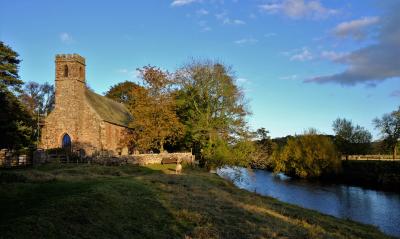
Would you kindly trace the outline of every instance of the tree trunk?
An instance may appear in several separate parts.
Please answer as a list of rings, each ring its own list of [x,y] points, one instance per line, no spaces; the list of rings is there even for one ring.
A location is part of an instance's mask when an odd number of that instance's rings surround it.
[[[160,141],[160,153],[164,152],[164,146],[163,148],[164,143],[164,139],[162,138]]]

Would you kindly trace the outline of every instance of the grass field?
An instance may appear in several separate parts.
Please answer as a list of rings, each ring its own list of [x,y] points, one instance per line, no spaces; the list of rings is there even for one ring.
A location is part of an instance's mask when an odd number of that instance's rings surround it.
[[[196,169],[184,169],[183,175],[174,175],[174,165],[168,166],[155,165],[147,167],[132,166],[128,165],[117,167],[112,166],[47,164],[36,168],[16,170],[0,170],[0,238],[389,238],[374,227],[339,219],[278,201],[274,199],[257,195],[237,188],[232,184],[215,175]]]

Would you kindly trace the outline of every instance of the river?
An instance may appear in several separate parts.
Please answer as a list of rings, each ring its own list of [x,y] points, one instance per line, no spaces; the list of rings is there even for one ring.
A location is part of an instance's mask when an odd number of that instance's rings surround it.
[[[262,170],[254,170],[237,167],[225,167],[217,170],[218,175],[232,181],[238,187],[246,190],[275,198],[285,202],[297,205],[302,207],[316,210],[320,212],[342,218],[377,226],[381,230],[386,233],[400,238],[400,194],[395,192],[389,192],[367,189],[360,187],[341,184],[329,184],[325,183],[292,178],[281,174],[276,175],[268,171]]]

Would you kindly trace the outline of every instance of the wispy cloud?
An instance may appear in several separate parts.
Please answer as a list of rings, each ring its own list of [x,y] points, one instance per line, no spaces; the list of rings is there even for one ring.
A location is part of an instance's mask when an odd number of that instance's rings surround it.
[[[303,47],[300,51],[300,52],[293,54],[290,58],[291,61],[305,61],[312,60],[314,57],[312,53],[311,53],[307,47]]]
[[[176,7],[187,5],[198,1],[196,0],[173,0],[171,4],[171,6]]]
[[[202,20],[204,21],[199,21],[198,24],[200,27],[202,32],[207,32],[212,30],[212,28],[208,25],[207,21]]]
[[[234,43],[239,45],[250,44],[254,44],[258,42],[258,40],[254,38],[250,37],[251,38],[244,38],[234,41]]]
[[[396,90],[394,91],[389,95],[392,97],[400,97],[400,90]]]
[[[209,14],[209,11],[208,11],[204,9],[200,9],[196,11],[196,14],[199,16],[204,16]]]
[[[75,42],[73,38],[69,33],[64,32],[60,34],[59,37],[62,43],[66,44],[70,44]]]
[[[237,77],[236,82],[240,84],[245,84],[249,82],[250,81],[246,78],[238,78]]]
[[[282,0],[278,2],[264,4],[259,6],[260,10],[269,14],[279,14],[277,13],[283,14],[293,19],[309,18],[314,19],[318,19],[325,18],[338,13],[338,10],[327,8],[322,5],[318,0],[312,0],[308,1],[302,0]]]
[[[322,51],[320,55],[321,58],[326,60],[335,61],[339,61],[349,53],[340,52],[330,51]]]
[[[359,19],[346,22],[343,22],[339,24],[333,29],[333,33],[337,36],[342,37],[353,37],[353,38],[358,40],[363,39],[366,35],[366,28],[379,22],[379,17],[374,16],[376,17],[366,17]]]
[[[319,76],[305,80],[305,82],[328,83],[328,82],[337,83],[343,85],[354,85],[359,83],[363,83],[367,85],[374,85],[387,79],[394,78],[400,82],[400,62],[399,58],[400,54],[400,29],[398,24],[400,21],[400,16],[397,11],[400,7],[400,2],[395,2],[391,9],[389,9],[382,21],[381,29],[377,38],[377,42],[353,51],[337,60],[336,62],[346,65],[347,69],[342,72],[331,75]]]
[[[238,19],[234,19],[226,18],[223,20],[223,24],[238,25],[244,25],[245,23],[245,21]]]
[[[291,74],[293,75],[283,76],[278,79],[285,80],[296,80],[298,77],[299,76],[295,74]]]
[[[227,25],[242,25],[246,24],[246,22],[240,19],[233,19],[229,17],[227,11],[223,11],[223,12],[216,14],[215,15],[215,16],[222,24]]]
[[[268,38],[277,36],[277,34],[273,32],[268,33],[264,34],[264,37]]]
[[[140,78],[140,72],[135,69],[133,70],[128,69],[124,68],[120,69],[118,69],[117,72],[118,73],[126,75],[130,78],[132,79],[136,79]]]

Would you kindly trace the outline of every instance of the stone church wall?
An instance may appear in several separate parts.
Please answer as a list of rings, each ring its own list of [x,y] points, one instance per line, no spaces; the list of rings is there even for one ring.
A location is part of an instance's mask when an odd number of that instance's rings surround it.
[[[127,154],[127,149],[122,150],[121,143],[123,135],[124,127],[109,123],[103,120],[97,112],[89,103],[86,93],[87,90],[85,80],[85,59],[77,54],[71,54],[67,55],[56,55],[55,90],[55,109],[48,116],[45,120],[45,124],[42,130],[41,147],[45,149],[58,148],[62,148],[62,139],[65,134],[69,135],[71,140],[72,150],[89,155],[105,150],[115,155],[119,152]]]
[[[117,125],[106,122],[103,122],[102,127],[102,132],[101,137],[102,141],[103,149],[112,151],[115,153],[121,152],[122,153],[123,149],[122,151],[121,143],[123,139],[123,133],[125,129],[126,128]]]

